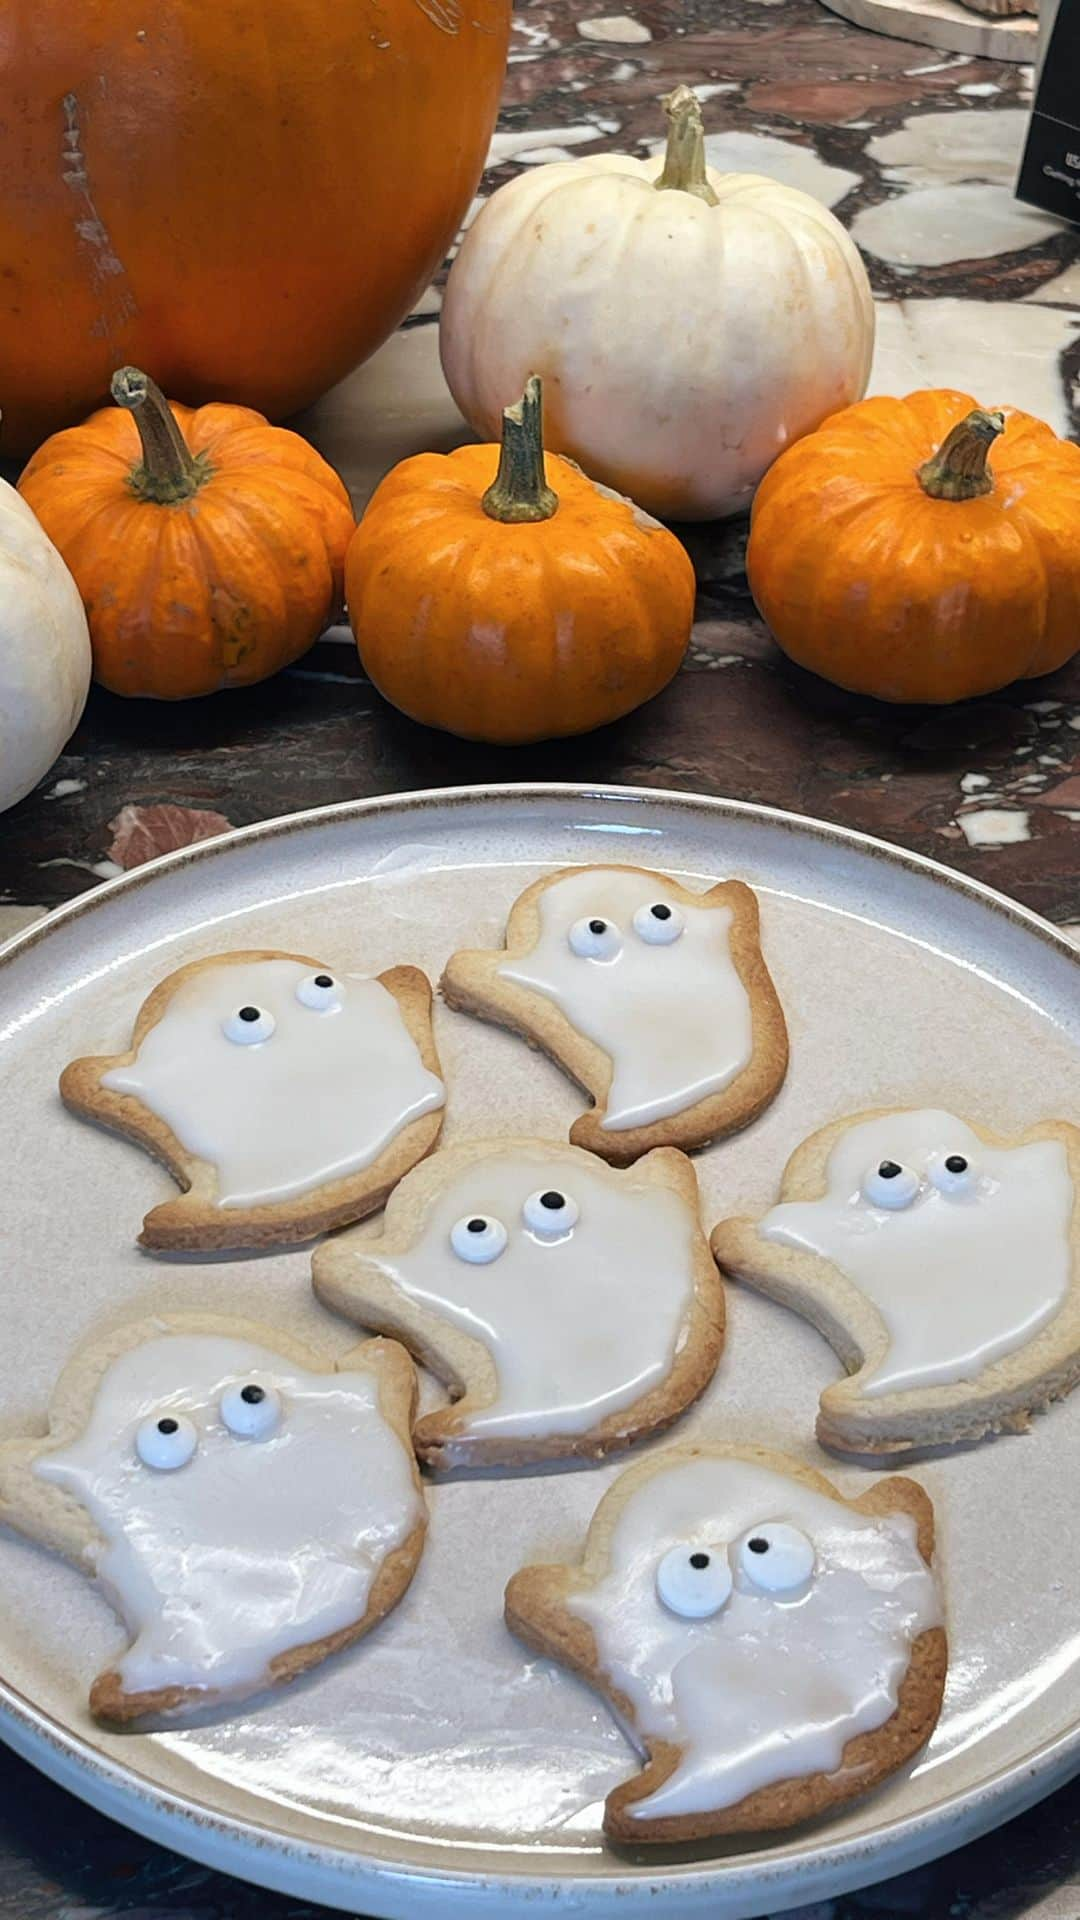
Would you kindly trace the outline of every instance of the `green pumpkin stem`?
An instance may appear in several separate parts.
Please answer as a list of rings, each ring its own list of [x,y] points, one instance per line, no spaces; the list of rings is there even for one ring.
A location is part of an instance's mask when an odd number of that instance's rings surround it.
[[[142,444],[142,461],[130,470],[128,485],[141,500],[163,505],[176,505],[192,497],[209,477],[212,470],[205,455],[192,456],[165,397],[152,378],[134,367],[125,366],[112,376],[111,393],[116,405],[132,413]]]
[[[700,104],[694,92],[686,85],[678,85],[662,102],[668,121],[667,142],[663,169],[656,183],[657,190],[676,190],[692,194],[711,206],[718,204],[718,198],[707,179],[703,125]]]
[[[547,483],[542,430],[542,388],[539,376],[531,375],[527,381],[522,399],[504,410],[500,457],[496,478],[481,499],[484,512],[491,518],[507,524],[545,521],[553,517],[558,507],[558,497]]]
[[[1005,422],[1002,412],[974,409],[953,428],[936,454],[917,469],[917,478],[925,493],[933,499],[963,502],[993,492],[994,480],[988,465],[988,454],[993,443],[1004,430]]]

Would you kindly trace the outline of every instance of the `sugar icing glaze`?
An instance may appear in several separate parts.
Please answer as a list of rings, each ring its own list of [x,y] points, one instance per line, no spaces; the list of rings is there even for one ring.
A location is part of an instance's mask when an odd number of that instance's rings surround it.
[[[105,1542],[95,1572],[133,1635],[133,1644],[116,1665],[128,1693],[178,1686],[228,1693],[260,1683],[275,1656],[333,1634],[363,1618],[374,1578],[387,1553],[402,1543],[424,1516],[407,1452],[379,1409],[376,1379],[366,1370],[321,1375],[303,1371],[257,1343],[219,1336],[166,1334],[120,1356],[101,1382],[87,1428],[76,1444],[40,1457],[33,1471],[71,1493],[86,1509]],[[237,1435],[226,1423],[231,1393],[250,1383],[279,1398],[279,1416],[264,1437]],[[196,1443],[181,1464],[145,1465],[136,1437],[160,1420],[195,1429]]]
[[[779,1204],[759,1222],[760,1237],[817,1254],[832,1262],[876,1307],[889,1334],[888,1351],[859,1386],[871,1395],[973,1379],[993,1363],[1027,1343],[1057,1314],[1069,1290],[1072,1262],[1070,1244],[1073,1192],[1065,1146],[1052,1139],[1004,1149],[986,1148],[967,1123],[941,1110],[900,1111],[851,1126],[838,1140],[828,1160],[826,1194],[818,1200]]]
[[[882,1726],[894,1711],[916,1636],[942,1619],[933,1577],[917,1550],[914,1524],[907,1514],[872,1520],[772,1469],[742,1460],[703,1456],[655,1472],[633,1491],[615,1522],[607,1570],[594,1586],[569,1598],[567,1606],[594,1630],[600,1670],[632,1704],[636,1733],[679,1746],[682,1756],[669,1780],[627,1808],[634,1818],[653,1819],[720,1810],[771,1784],[837,1768],[849,1739]],[[762,1533],[784,1542],[776,1523],[805,1535],[813,1550],[813,1572],[792,1591],[771,1593],[746,1573],[755,1556],[739,1550]],[[704,1569],[720,1598],[718,1608],[702,1619],[679,1614],[660,1597],[656,1570],[665,1564],[664,1585],[671,1587],[672,1555],[678,1548],[728,1564],[731,1585]]]
[[[217,1203],[224,1208],[250,1207],[290,1199],[371,1165],[406,1124],[445,1104],[443,1081],[426,1069],[392,994],[378,980],[316,972],[296,960],[278,959],[205,967],[176,989],[160,1021],[145,1035],[134,1062],[105,1073],[103,1086],[135,1096],[170,1128],[185,1150],[217,1168]],[[315,987],[317,979],[330,979],[335,990]]]
[[[532,1436],[581,1433],[639,1398],[667,1376],[687,1327],[694,1289],[695,1217],[680,1195],[637,1171],[616,1172],[567,1148],[529,1152],[507,1149],[463,1167],[440,1192],[412,1245],[403,1254],[381,1255],[375,1242],[360,1248],[409,1299],[485,1345],[495,1362],[498,1394],[492,1406],[471,1416],[462,1431],[471,1435]]]
[[[750,999],[732,960],[729,937],[733,916],[729,907],[678,905],[664,877],[615,867],[571,872],[554,881],[539,894],[540,935],[532,951],[499,965],[501,976],[552,999],[574,1027],[611,1057],[613,1071],[603,1128],[619,1132],[677,1114],[729,1085],[751,1060],[752,1019]],[[590,923],[602,922],[609,935],[589,935]],[[658,921],[649,912],[656,904],[670,911]]]

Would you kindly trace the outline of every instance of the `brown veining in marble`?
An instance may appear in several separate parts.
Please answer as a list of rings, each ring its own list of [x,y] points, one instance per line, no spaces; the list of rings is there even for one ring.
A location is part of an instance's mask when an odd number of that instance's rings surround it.
[[[143,806],[127,803],[106,829],[111,835],[106,855],[122,869],[129,870],[161,855],[229,831],[232,824],[223,814],[212,810],[188,808],[171,803]]]
[[[886,108],[906,103],[910,97],[909,89],[902,80],[893,82],[875,79],[829,82],[801,85],[783,81],[750,85],[745,96],[745,106],[757,111],[783,114],[787,117],[829,125]]]

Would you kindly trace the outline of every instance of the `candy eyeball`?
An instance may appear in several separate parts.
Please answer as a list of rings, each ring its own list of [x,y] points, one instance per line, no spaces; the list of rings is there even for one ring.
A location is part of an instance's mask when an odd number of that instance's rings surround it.
[[[307,976],[298,983],[295,990],[295,998],[305,1008],[319,1012],[333,1012],[339,1010],[344,1000],[344,989],[341,983],[328,972],[322,971]]]
[[[622,948],[622,938],[618,927],[611,921],[600,916],[592,916],[576,920],[569,930],[568,941],[571,950],[577,957],[602,961],[611,961],[618,956]]]
[[[796,1527],[784,1522],[770,1522],[754,1529],[743,1538],[737,1549],[737,1563],[740,1571],[752,1585],[760,1591],[774,1595],[792,1594],[805,1588],[813,1573],[815,1565],[815,1549],[810,1539]]]
[[[565,1236],[571,1232],[579,1217],[579,1207],[572,1197],[556,1189],[542,1189],[529,1196],[523,1207],[523,1223],[534,1235],[543,1240],[555,1240]]]
[[[282,1410],[280,1397],[276,1390],[253,1381],[235,1383],[226,1389],[222,1396],[219,1409],[222,1422],[231,1434],[239,1438],[258,1440],[268,1437],[278,1426]]]
[[[705,1619],[717,1613],[730,1597],[733,1583],[726,1547],[696,1546],[683,1544],[668,1550],[656,1568],[656,1590],[661,1601],[668,1610],[685,1619]]]
[[[920,1176],[912,1169],[886,1157],[869,1170],[863,1178],[862,1189],[864,1196],[873,1206],[888,1210],[901,1210],[911,1205],[917,1197],[921,1188]]]
[[[961,1198],[976,1192],[980,1170],[972,1157],[964,1152],[933,1156],[928,1167],[929,1178],[936,1190],[944,1196]]]
[[[274,1017],[268,1010],[245,1002],[237,1008],[223,1022],[222,1031],[226,1039],[239,1045],[252,1045],[268,1041],[275,1031],[276,1023]]]
[[[198,1438],[197,1431],[192,1421],[181,1413],[150,1416],[138,1426],[135,1441],[136,1452],[143,1464],[157,1471],[171,1471],[185,1466],[195,1454]]]
[[[679,908],[662,900],[638,908],[633,915],[634,930],[642,941],[649,945],[664,946],[672,944],[679,939],[685,929],[685,918]]]
[[[496,1218],[480,1214],[465,1215],[455,1223],[451,1231],[450,1238],[452,1249],[459,1257],[470,1264],[485,1265],[497,1259],[505,1249],[508,1237],[506,1227]]]

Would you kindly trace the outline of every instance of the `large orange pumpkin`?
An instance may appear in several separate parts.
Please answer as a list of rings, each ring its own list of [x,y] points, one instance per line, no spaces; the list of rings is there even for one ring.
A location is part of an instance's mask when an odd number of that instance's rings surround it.
[[[279,418],[313,399],[374,349],[401,319],[438,266],[475,189],[495,116],[505,60],[511,0],[95,0],[6,0],[3,30],[4,105],[0,118],[0,387],[3,452],[22,455],[105,400],[112,371],[127,361],[146,367],[166,391],[188,403],[227,398]]]
[[[346,598],[363,665],[382,695],[416,721],[468,738],[496,744],[517,744],[576,734],[616,720],[659,692],[676,673],[687,648],[694,612],[696,575],[688,555],[673,534],[626,499],[591,480],[571,461],[543,452],[540,380],[532,375],[520,402],[504,411],[502,445],[463,445],[446,456],[428,453],[405,459],[380,483],[351,542],[346,559]]]
[[[782,648],[795,661],[842,687],[893,702],[946,703],[985,694],[1020,678],[1044,675],[1062,666],[1080,648],[1080,446],[1058,439],[1048,425],[1017,410],[984,411],[962,392],[929,389],[902,398],[874,397],[843,410],[784,452],[765,476],[755,498],[747,557],[748,578],[757,607]]]
[[[337,475],[304,439],[247,409],[214,403],[196,411],[168,404],[156,385],[137,369],[126,367],[113,376],[115,405],[50,438],[26,467],[18,489],[66,561],[83,600],[90,629],[94,677],[116,694],[174,700],[252,684],[288,665],[306,651],[340,607],[345,555],[355,524],[348,493]]]

